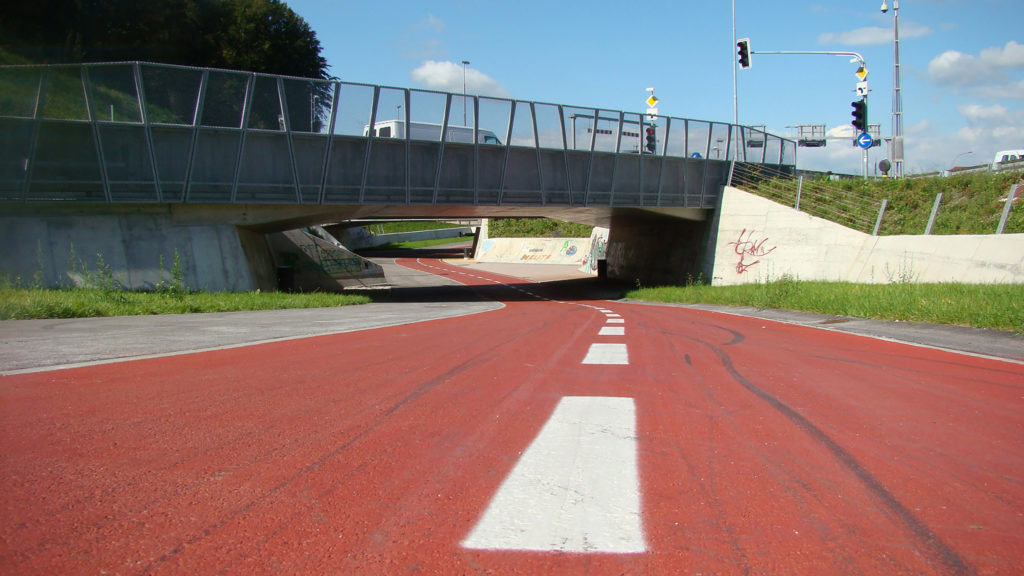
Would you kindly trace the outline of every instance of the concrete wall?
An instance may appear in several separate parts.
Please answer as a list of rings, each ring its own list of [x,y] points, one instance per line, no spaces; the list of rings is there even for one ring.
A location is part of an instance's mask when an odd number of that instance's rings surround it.
[[[482,222],[474,257],[478,262],[553,264],[583,266],[587,261],[591,252],[591,238],[490,238],[489,233],[489,221],[485,218]]]
[[[1024,283],[1024,234],[985,235],[871,236],[781,205],[734,188],[725,188],[718,217],[717,236],[714,243],[713,285],[728,285],[768,281],[788,275],[800,280],[844,281],[861,283],[922,282]]]
[[[337,291],[348,288],[371,287],[386,284],[382,267],[352,252],[343,246],[313,235],[303,230],[292,230],[285,232],[269,234],[266,240],[277,268],[277,288],[288,291]]]
[[[69,286],[81,281],[83,264],[90,271],[97,270],[100,258],[121,284],[130,289],[153,289],[162,281],[169,281],[176,251],[179,257],[185,284],[192,289],[211,291],[244,291],[260,288],[235,225],[185,217],[166,206],[131,206],[103,205],[94,210],[80,206],[69,208],[52,205],[41,208],[28,205],[5,205],[0,221],[0,242],[5,247],[0,253],[0,274],[12,279],[19,278],[24,286],[34,284],[37,276],[42,285],[52,287]],[[258,250],[258,243],[253,243],[253,249]]]

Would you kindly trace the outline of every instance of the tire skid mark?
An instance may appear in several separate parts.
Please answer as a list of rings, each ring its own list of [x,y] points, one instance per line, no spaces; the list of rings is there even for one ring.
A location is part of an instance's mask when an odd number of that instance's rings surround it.
[[[849,452],[841,446],[824,431],[794,409],[751,382],[735,367],[729,354],[720,346],[690,336],[680,335],[710,349],[719,359],[734,381],[775,410],[825,448],[864,485],[867,489],[890,513],[901,521],[919,540],[933,559],[944,567],[951,574],[972,576],[977,572],[956,552],[922,522],[905,506]],[[694,324],[721,329],[725,328],[699,322]],[[737,338],[743,335],[729,329]],[[735,339],[728,344],[737,343]]]

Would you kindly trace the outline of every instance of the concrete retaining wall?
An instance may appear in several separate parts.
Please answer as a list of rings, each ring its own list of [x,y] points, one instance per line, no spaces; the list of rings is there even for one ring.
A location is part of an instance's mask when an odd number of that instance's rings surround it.
[[[224,214],[191,206],[131,206],[63,207],[50,204],[42,207],[8,205],[0,216],[0,241],[5,248],[0,253],[0,274],[23,285],[39,285],[56,288],[88,284],[90,277],[98,279],[107,274],[129,290],[153,290],[162,282],[171,282],[176,253],[179,260],[184,284],[194,291],[273,291],[280,287],[282,268],[287,268],[286,289],[307,290],[333,290],[384,283],[382,268],[332,243],[297,230],[270,233],[228,223]],[[100,272],[101,263],[109,272]]]
[[[480,237],[475,254],[475,259],[480,262],[532,263],[545,264],[574,265],[582,272],[595,276],[599,274],[600,268],[599,262],[606,259],[609,239],[609,228],[594,227],[589,238],[487,238],[487,220],[481,227]]]
[[[249,259],[234,225],[184,218],[167,207],[123,207],[105,205],[90,213],[84,207],[66,208],[49,205],[44,209],[7,205],[0,217],[0,273],[27,285],[38,283],[47,287],[69,286],[81,281],[83,267],[95,272],[101,258],[115,279],[128,289],[153,289],[162,281],[171,281],[171,270],[177,251],[185,284],[192,289],[208,291],[245,291],[260,288],[259,282],[248,264]]]
[[[1024,283],[1024,234],[984,235],[871,236],[775,203],[735,188],[726,187],[723,195],[716,240],[712,283],[717,286],[769,281],[788,275],[800,280],[844,281],[862,283],[921,282]]]
[[[352,252],[343,246],[334,243],[326,232],[321,232],[329,238],[320,238],[301,229],[267,235],[267,239],[278,274],[278,288],[288,291],[337,291],[347,288],[372,287],[386,284],[382,267]]]

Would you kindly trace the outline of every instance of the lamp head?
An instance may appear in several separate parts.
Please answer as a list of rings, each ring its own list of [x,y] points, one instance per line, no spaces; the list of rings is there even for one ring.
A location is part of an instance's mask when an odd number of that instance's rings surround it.
[[[883,0],[882,3],[881,8],[881,12],[886,14],[889,8],[887,3],[886,0]]]

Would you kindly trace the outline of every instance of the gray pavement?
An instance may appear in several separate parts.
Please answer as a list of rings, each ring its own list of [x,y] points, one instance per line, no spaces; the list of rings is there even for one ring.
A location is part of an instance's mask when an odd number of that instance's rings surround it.
[[[379,259],[392,286],[391,296],[368,305],[327,308],[249,312],[76,319],[0,321],[0,375],[247,345],[270,341],[354,331],[478,313],[502,308],[502,304],[481,298],[475,291],[457,289],[455,281],[397,266],[390,259]],[[1024,338],[1007,332],[917,323],[876,321],[787,311],[700,305],[683,306],[816,327],[1015,361],[1024,363]],[[477,263],[470,260],[452,259],[451,264],[535,282],[579,282],[571,286],[588,292],[588,298],[613,298],[614,291],[567,265]]]

